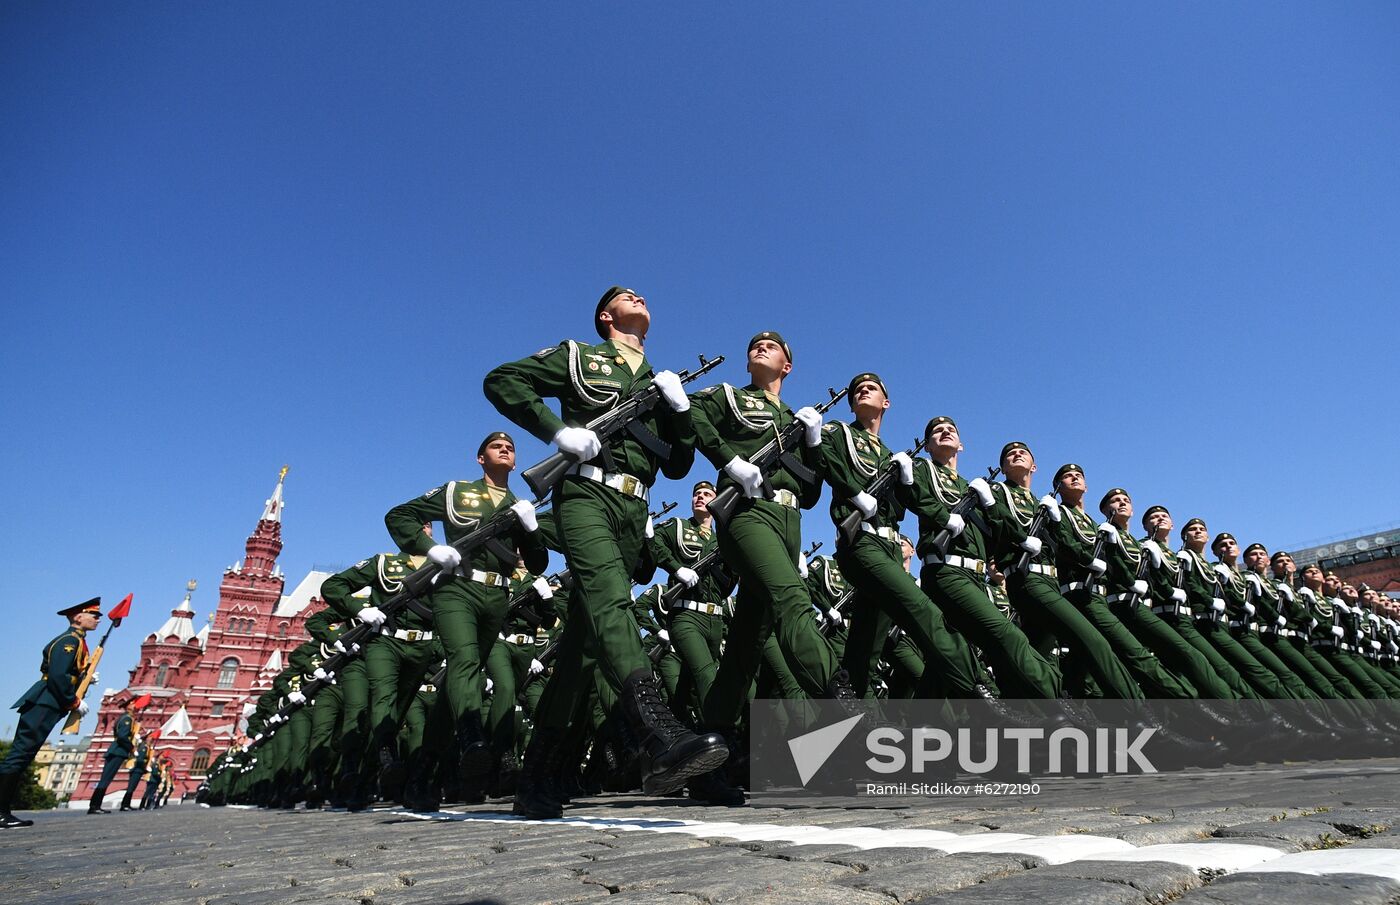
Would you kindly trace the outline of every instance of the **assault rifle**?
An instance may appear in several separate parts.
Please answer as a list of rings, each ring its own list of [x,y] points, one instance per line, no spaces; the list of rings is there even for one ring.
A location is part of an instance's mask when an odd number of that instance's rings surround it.
[[[1044,539],[1040,536],[1045,527],[1045,522],[1049,517],[1049,507],[1042,503],[1038,507],[1027,533],[1027,537],[1034,537],[1043,542]],[[1023,550],[1018,557],[1015,566],[1015,571],[1026,572],[1032,557],[1029,551]],[[1059,493],[1059,486],[1058,482],[1052,491],[1052,495]]]
[[[899,472],[898,465],[892,457],[878,472],[864,491],[876,499],[877,503],[883,499],[893,487]],[[854,510],[838,525],[838,537],[843,546],[849,546],[855,542],[861,530],[861,525],[864,519],[859,510]],[[925,440],[919,439],[906,454],[912,459],[924,449]]]
[[[977,507],[979,499],[975,491],[969,488],[951,508],[949,513],[965,517]],[[934,538],[932,543],[937,550],[940,556],[946,556],[948,545],[953,541],[953,533],[945,526]],[[1000,473],[999,467],[989,467],[987,480],[990,485]]]
[[[663,459],[670,459],[671,447],[645,427],[640,419],[654,408],[661,399],[660,389],[653,382],[644,388],[628,396],[611,409],[594,418],[584,426],[596,434],[602,446],[598,458],[605,471],[616,471],[608,445],[610,440],[625,430],[650,451]],[[557,451],[544,460],[524,471],[522,476],[537,498],[544,498],[580,461],[577,457],[561,451]],[[712,370],[725,360],[723,354],[710,360],[701,354],[699,367],[694,370],[683,370],[677,375],[683,386]]]
[[[774,493],[768,478],[779,466],[785,466],[804,484],[813,484],[819,477],[790,451],[801,445],[805,425],[795,419],[777,431],[777,435],[747,460],[759,469],[762,475],[761,494],[764,499],[771,499]],[[718,525],[724,527],[733,514],[734,510],[744,495],[737,485],[728,485],[708,504],[707,509]],[[839,391],[828,388],[830,399],[815,408],[817,412],[823,415],[848,394],[846,388]]]

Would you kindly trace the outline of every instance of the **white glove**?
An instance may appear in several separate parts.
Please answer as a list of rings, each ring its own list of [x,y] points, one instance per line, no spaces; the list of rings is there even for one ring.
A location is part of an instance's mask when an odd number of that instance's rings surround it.
[[[1320,622],[1314,617],[1310,618],[1309,627],[1310,630],[1318,627]]]
[[[1041,541],[1038,537],[1032,536],[1028,536],[1020,542],[1019,547],[1023,550],[1031,554],[1032,557],[1039,555],[1043,546]]]
[[[1276,619],[1276,625],[1280,628],[1286,628],[1287,624],[1287,620],[1285,616],[1279,615]],[[1223,607],[1223,601],[1222,603],[1222,609]]]
[[[674,572],[674,577],[687,588],[692,588],[699,582],[699,575],[692,569],[685,566],[681,566]]]
[[[454,569],[460,565],[462,559],[461,554],[456,548],[445,544],[436,544],[427,551],[428,559],[443,569]]]
[[[893,454],[892,461],[895,462],[899,470],[899,480],[902,485],[912,485],[914,481],[913,472],[913,461],[907,452],[901,451]]]
[[[738,483],[746,497],[754,498],[760,495],[763,479],[762,471],[756,466],[741,457],[736,456],[727,463],[724,469],[727,474]]]
[[[532,583],[532,587],[541,599],[547,600],[553,598],[553,589],[544,577],[539,577]]]
[[[1226,602],[1221,598],[1213,598],[1212,603],[1212,610],[1219,613],[1224,613],[1226,609]]]
[[[1090,562],[1088,567],[1091,573],[1097,576],[1103,575],[1106,570],[1106,564],[1102,559],[1094,558]]]
[[[690,401],[678,376],[669,370],[664,370],[653,375],[653,382],[657,387],[667,404],[673,411],[678,413],[687,411],[690,407]]]
[[[1141,542],[1142,548],[1147,552],[1151,559],[1154,568],[1161,568],[1163,557],[1161,547],[1154,541],[1149,539]]]
[[[287,696],[288,703],[299,705],[305,704],[307,699],[303,693],[299,691],[291,691]]]
[[[1381,644],[1379,640],[1371,640],[1370,645],[1373,650],[1379,651],[1381,648]]]
[[[387,620],[387,616],[383,611],[376,607],[372,606],[366,606],[359,611],[356,616],[357,619],[373,628],[379,628]]]
[[[1059,523],[1062,516],[1058,500],[1052,494],[1047,494],[1040,499],[1040,504],[1045,507],[1049,516],[1054,522]]]
[[[823,421],[822,415],[814,408],[810,406],[805,406],[794,413],[795,418],[805,426],[804,442],[807,447],[815,447],[821,444],[821,429]]]
[[[322,667],[317,667],[313,673],[313,679],[322,681],[326,681],[329,677],[329,675]]]
[[[89,706],[85,700],[78,700],[77,709],[81,717],[85,717],[89,711]]]
[[[1342,626],[1333,624],[1330,628],[1332,634],[1339,638],[1344,637],[1345,632]]]
[[[1189,571],[1194,568],[1194,560],[1192,556],[1188,554],[1187,550],[1183,547],[1178,553],[1178,563],[1180,568],[1184,570]]]
[[[1262,592],[1262,583],[1258,575],[1252,572],[1246,572],[1244,578],[1252,585],[1256,592]]]
[[[990,486],[984,478],[979,477],[969,482],[968,489],[972,490],[978,497],[981,508],[989,508],[994,505],[994,500]]]
[[[796,564],[800,577],[805,580],[809,574],[809,567],[806,557],[799,553]]]
[[[826,612],[825,615],[828,623],[838,628],[844,626],[845,623],[843,618],[839,611],[833,609]]]
[[[1178,588],[1173,589],[1171,597],[1174,602],[1179,604],[1186,603],[1187,599],[1187,595],[1184,589]]]
[[[528,500],[516,500],[509,508],[517,517],[522,527],[528,532],[532,533],[538,530],[538,524],[534,507]]]
[[[1134,581],[1131,587],[1132,592],[1139,597],[1142,597],[1146,595],[1148,591],[1148,586],[1147,581],[1140,579]]]
[[[493,680],[488,677],[485,680],[485,692],[491,692],[494,686]]]
[[[669,633],[666,629],[661,629],[657,632],[657,636],[661,641],[669,643],[670,639]]]
[[[950,536],[955,538],[961,535],[965,529],[965,521],[963,517],[955,513],[950,513],[945,527],[950,532]]]
[[[537,675],[543,672],[545,667],[538,659],[532,659],[528,669],[529,675]]]
[[[357,643],[352,643],[348,650],[343,644],[342,640],[338,639],[334,642],[333,647],[340,652],[346,654],[357,654],[360,650],[360,645]]]
[[[95,684],[100,680],[100,675],[98,672],[94,671],[91,677],[90,683]]]
[[[1111,542],[1115,544],[1120,543],[1120,538],[1118,530],[1115,525],[1110,522],[1106,521],[1097,526],[1097,531],[1102,534]]]
[[[864,491],[860,491],[849,500],[861,514],[867,520],[875,517],[878,511],[878,501],[871,495]]]
[[[644,528],[644,537],[650,539],[654,537],[654,524],[652,518],[649,513]]]
[[[580,461],[589,461],[598,455],[601,451],[601,442],[595,432],[587,428],[565,426],[553,436],[553,442],[560,451]]]
[[[1256,612],[1256,607],[1252,604],[1247,602],[1243,605],[1247,616],[1252,618]]]

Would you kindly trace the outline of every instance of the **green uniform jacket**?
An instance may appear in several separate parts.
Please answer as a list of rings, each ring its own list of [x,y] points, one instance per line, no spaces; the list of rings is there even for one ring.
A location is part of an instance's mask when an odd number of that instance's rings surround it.
[[[1304,599],[1300,597],[1295,589],[1284,579],[1274,578],[1274,586],[1279,592],[1281,612],[1285,619],[1287,628],[1302,632],[1306,635],[1310,634],[1312,625],[1312,616]]]
[[[483,384],[486,397],[503,416],[545,442],[550,442],[563,426],[582,426],[651,384],[653,371],[645,358],[634,375],[610,340],[594,345],[573,341],[565,341],[520,360],[503,364],[488,373]],[[670,446],[670,456],[664,461],[628,431],[619,431],[607,444],[615,470],[642,479],[647,486],[653,485],[658,469],[672,480],[686,476],[693,462],[695,437],[690,410],[677,414],[662,400],[640,420],[641,425]],[[542,401],[547,398],[560,400],[561,415],[557,415]],[[531,571],[543,571],[545,566],[531,566]]]
[[[775,403],[761,390],[751,384],[741,390],[725,383],[699,391],[692,399],[693,420],[697,446],[719,472],[718,490],[737,484],[723,469],[734,457],[749,459],[795,419],[792,409],[780,400]],[[809,484],[803,482],[784,465],[779,465],[767,478],[773,490],[786,490],[797,494],[801,508],[810,509],[819,501],[822,487],[820,479]],[[809,448],[799,439],[797,459],[820,476],[821,448]]]
[[[807,577],[805,583],[814,604],[820,609],[829,613],[851,588],[833,557],[823,556],[815,556],[809,561]]]
[[[990,555],[1002,570],[1010,571],[1023,552],[1019,545],[1028,536],[1030,526],[1040,505],[1039,499],[1029,490],[1005,481],[998,481],[991,484],[994,504],[987,514],[987,519],[992,532]],[[1047,529],[1041,532],[1043,550],[1037,555],[1031,558],[1029,562],[1042,565],[1054,563],[1057,553],[1054,531]],[[1054,525],[1053,521],[1047,518],[1047,524]]]
[[[1119,542],[1115,543],[1110,540],[1104,546],[1104,558],[1107,568],[1104,576],[1105,584],[1111,593],[1123,593],[1129,591],[1136,580],[1140,562],[1145,554],[1137,540],[1126,527],[1118,531]],[[1149,581],[1149,596],[1151,593],[1151,586]]]
[[[1050,520],[1048,533],[1055,539],[1055,562],[1062,584],[1086,580],[1090,575],[1090,565],[1097,539],[1097,522],[1080,506],[1061,505],[1061,520],[1057,523]],[[1092,579],[1097,583],[1102,579],[1096,576]]]
[[[658,611],[663,587],[658,584],[650,587],[633,598],[632,605],[632,612],[639,627],[649,635],[656,636],[662,628],[654,614]]]
[[[41,659],[41,679],[32,685],[11,707],[23,713],[39,703],[62,711],[73,710],[77,704],[77,689],[87,664],[88,654],[84,630],[71,626],[45,646]]]
[[[123,713],[116,723],[114,729],[114,737],[107,750],[106,757],[119,756],[124,760],[132,756],[133,752],[133,737],[134,721],[130,714]]]
[[[1232,567],[1218,562],[1213,565],[1227,606],[1226,614],[1231,622],[1248,622],[1253,620],[1245,607],[1247,601],[1249,586],[1243,574],[1237,567]]]
[[[362,608],[369,606],[378,607],[402,591],[404,579],[424,563],[423,558],[403,553],[381,553],[357,563],[353,566],[324,580],[321,587],[321,595],[331,610],[346,620],[354,619]],[[432,619],[422,614],[410,605],[399,609],[387,624],[390,629],[431,630]],[[353,597],[354,593],[365,588],[370,588],[369,598]]]
[[[493,503],[484,478],[474,481],[450,481],[392,509],[385,515],[385,523],[393,540],[403,553],[423,555],[437,543],[421,529],[426,522],[441,522],[449,545],[464,536],[499,510],[507,509],[518,499],[507,489],[498,506]],[[542,572],[548,568],[548,552],[537,532],[528,532],[517,523],[506,546],[519,551],[529,571]],[[508,559],[495,545],[487,544],[474,549],[463,561],[461,569],[475,569],[509,575],[517,566],[513,553]]]
[[[135,763],[132,769],[137,771],[141,771],[145,769],[147,765],[150,751],[149,745],[144,741],[140,741],[137,746],[135,753]]]
[[[698,521],[692,517],[683,519],[676,517],[656,526],[649,544],[652,556],[657,565],[672,576],[681,567],[693,567],[702,558],[717,548],[718,542],[714,531],[702,532]],[[702,575],[695,587],[683,590],[681,597],[686,599],[712,603],[722,603],[732,591],[736,582],[720,565]]]
[[[554,598],[542,599],[536,594],[531,594],[529,600],[522,606],[509,615],[501,631],[504,635],[519,634],[536,635],[538,631],[550,628],[557,619],[554,603]],[[523,594],[531,592],[534,582],[543,576],[518,568],[511,576],[510,597],[513,600]]]
[[[1224,601],[1218,577],[1212,565],[1201,555],[1186,547],[1177,553],[1178,561],[1185,564],[1184,586],[1193,615],[1200,617],[1209,616],[1214,610],[1215,600]],[[1219,614],[1222,619],[1225,615],[1222,610]]]
[[[1160,567],[1150,566],[1147,580],[1149,584],[1149,595],[1158,603],[1170,603],[1173,598],[1173,592],[1185,578],[1181,573],[1181,567],[1176,553],[1165,543],[1157,543],[1162,555],[1162,563]],[[1139,542],[1150,539],[1146,537]],[[1189,604],[1189,593],[1186,600]]]
[[[916,551],[920,559],[937,551],[932,541],[946,526],[953,507],[967,490],[968,482],[950,468],[923,457],[914,459],[914,482],[911,486],[897,485],[896,494],[903,505],[917,516],[919,524],[919,535]],[[985,561],[987,557],[987,539],[981,527],[987,525],[988,510],[974,508],[973,513],[966,517],[964,531],[950,542],[946,553],[950,555]]]
[[[1305,586],[1297,590],[1298,599],[1304,604],[1311,619],[1312,639],[1316,641],[1321,640],[1334,641],[1338,640],[1332,633],[1336,615],[1331,602],[1322,592],[1315,592]]]
[[[864,491],[891,457],[891,452],[877,435],[870,433],[857,420],[850,423],[834,421],[824,424],[820,448],[822,468],[821,474],[832,488],[831,519],[837,526],[856,509],[850,499]],[[898,531],[906,510],[895,494],[891,493],[879,500],[875,519],[868,520],[876,527],[889,527]]]
[[[1247,571],[1245,577],[1251,588],[1250,599],[1256,607],[1255,618],[1261,627],[1269,627],[1276,628],[1285,627],[1287,621],[1284,617],[1282,626],[1278,621],[1282,616],[1283,601],[1278,589],[1269,578],[1259,573]]]

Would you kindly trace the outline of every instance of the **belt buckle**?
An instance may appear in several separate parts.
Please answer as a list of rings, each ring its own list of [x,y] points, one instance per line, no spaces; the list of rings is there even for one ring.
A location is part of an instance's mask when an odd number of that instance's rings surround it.
[[[713,615],[718,611],[718,607],[714,604],[710,603],[705,603],[705,611],[707,615]]]
[[[985,561],[977,560],[979,561],[975,561],[974,570],[975,574],[986,574],[986,565]]]
[[[409,641],[418,641],[420,634],[420,630],[407,630],[405,639]]]
[[[636,496],[636,488],[639,482],[638,479],[631,475],[624,474],[620,476],[620,489],[627,494]]]

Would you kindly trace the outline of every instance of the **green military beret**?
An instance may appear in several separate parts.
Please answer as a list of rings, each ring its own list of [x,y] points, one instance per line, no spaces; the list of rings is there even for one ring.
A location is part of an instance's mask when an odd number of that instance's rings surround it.
[[[951,425],[956,431],[957,425],[949,416],[936,416],[927,423],[924,434],[926,438],[931,434],[932,430],[941,424],[945,423]]]
[[[1031,452],[1028,446],[1022,442],[1018,441],[1013,441],[1008,443],[1002,448],[998,462],[1004,462],[1009,453],[1016,449],[1023,449],[1029,453]],[[1034,457],[1032,452],[1032,459]]]
[[[1166,507],[1158,505],[1153,505],[1144,512],[1141,518],[1141,522],[1144,528],[1148,526],[1150,517],[1159,512],[1163,513],[1170,514]]]
[[[509,441],[514,446],[514,440],[509,434],[503,431],[496,431],[487,435],[480,443],[477,454],[478,457],[482,456],[491,442],[497,439],[503,439]]]
[[[1100,512],[1107,517],[1109,512],[1108,505],[1110,499],[1117,495],[1122,495],[1128,497],[1131,501],[1131,497],[1126,490],[1120,487],[1116,487],[1111,489],[1102,497],[1098,507]]]
[[[101,599],[99,595],[82,603],[76,604],[64,609],[57,611],[58,615],[65,616],[70,618],[82,613],[88,612],[101,613]]]
[[[1227,532],[1221,532],[1211,541],[1211,550],[1214,551],[1227,539],[1233,541],[1235,540],[1234,536]]]
[[[883,382],[879,376],[872,372],[862,372],[851,379],[847,388],[847,398],[848,404],[853,410],[854,406],[854,399],[857,387],[862,383],[867,382],[873,382],[878,385],[888,399],[888,392]]]
[[[1206,528],[1206,524],[1201,518],[1191,518],[1183,525],[1180,531],[1180,536],[1184,541],[1187,530],[1194,526],[1198,525],[1203,528]]]
[[[701,489],[707,489],[712,492],[717,492],[714,484],[707,480],[703,480],[696,482],[692,489],[692,496]]]
[[[1260,543],[1253,543],[1244,550],[1244,555],[1249,555],[1252,551],[1258,550],[1266,553],[1268,552],[1266,547]]]
[[[595,309],[595,329],[601,338],[606,338],[607,334],[601,324],[599,316],[613,299],[622,293],[637,294],[632,290],[615,284],[603,293]]]
[[[1273,553],[1270,559],[1271,562],[1290,557],[1290,554],[1284,550],[1278,550]]]
[[[774,331],[764,331],[755,335],[750,339],[746,348],[746,352],[752,349],[755,344],[763,340],[769,340],[778,344],[783,350],[790,364],[794,360],[789,346],[780,334]]]
[[[1084,471],[1080,465],[1072,463],[1068,463],[1063,465],[1055,472],[1053,480],[1053,485],[1059,485],[1064,477],[1072,473],[1076,473],[1084,477]]]

